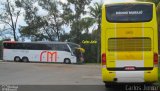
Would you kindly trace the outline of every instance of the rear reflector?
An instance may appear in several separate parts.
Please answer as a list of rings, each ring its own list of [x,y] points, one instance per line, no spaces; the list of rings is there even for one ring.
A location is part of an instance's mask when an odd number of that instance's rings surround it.
[[[158,53],[154,53],[154,65],[157,65],[158,63]]]
[[[106,53],[103,53],[102,56],[102,65],[106,65]]]

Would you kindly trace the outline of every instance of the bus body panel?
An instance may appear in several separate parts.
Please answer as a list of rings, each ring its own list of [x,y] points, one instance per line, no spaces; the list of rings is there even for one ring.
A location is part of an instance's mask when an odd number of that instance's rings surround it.
[[[106,66],[105,64],[104,66],[102,62],[102,79],[105,82],[114,82],[121,83],[144,82],[154,82],[158,81],[158,67],[153,64],[154,62],[154,53],[158,53],[158,34],[157,25],[156,14],[155,5],[152,3],[144,3],[145,4],[153,4],[153,17],[151,21],[147,22],[138,22],[130,23],[132,22],[122,23],[116,23],[108,22],[106,19],[106,5],[105,3],[102,7],[102,19],[101,30],[102,28],[101,35],[101,55],[106,54]],[[145,40],[147,44],[145,45],[146,49],[143,46],[143,49],[136,49],[137,46],[133,46],[134,42],[132,45],[122,45],[127,41],[130,39],[133,41],[139,41],[138,38],[144,38],[139,46],[142,46],[142,43],[143,45]],[[137,70],[128,71],[124,70],[127,66],[139,68],[138,72]],[[130,49],[132,48],[126,48],[130,46],[134,48],[135,48],[135,50]],[[120,3],[123,4],[129,4],[127,3]],[[110,41],[112,43],[109,45]],[[118,40],[116,39],[120,39],[120,41]],[[146,51],[142,51],[143,50],[147,50]],[[136,3],[133,4],[137,4],[137,1]],[[118,47],[114,46],[117,45]],[[140,3],[140,4],[144,4],[142,3]],[[137,51],[140,50],[142,50],[141,51]],[[125,39],[127,40],[122,40]]]
[[[76,48],[79,48],[80,46],[80,45],[68,42],[67,43],[63,42],[16,42],[8,41],[4,41],[3,44],[3,60],[12,61],[13,61],[15,57],[20,57],[21,60],[23,57],[27,57],[30,62],[62,62],[60,63],[65,62],[66,59],[69,59],[71,63],[77,63],[77,59],[74,53]]]
[[[19,56],[20,58],[24,57],[28,57],[29,61],[32,62],[64,62],[65,57],[66,58],[69,58],[71,61],[71,63],[76,63],[76,57],[71,55],[71,53],[69,52],[60,51],[46,50],[48,51],[44,50],[34,50],[34,53],[33,50],[19,50],[11,49],[7,50],[9,49],[4,49],[4,54],[3,52],[4,56],[3,54],[3,60],[13,61],[13,60],[15,56]],[[8,55],[9,53],[9,57]]]
[[[158,72],[158,68],[156,67],[154,67],[153,70],[149,71],[109,71],[105,69],[107,68],[102,68],[102,80],[105,82],[110,82],[125,83],[135,83],[139,82],[140,83],[144,83],[144,82],[148,83],[151,82],[149,83],[157,82],[158,80],[158,74],[157,76]],[[113,79],[118,78],[118,80],[116,81]]]
[[[153,61],[150,61],[150,59],[153,59],[153,41],[152,43],[153,37],[153,32],[152,28],[121,28],[117,28],[115,29],[107,29],[106,39],[109,39],[107,40],[106,41],[106,48],[109,50],[106,50],[107,54],[106,53],[107,59],[107,67],[123,67],[127,66],[144,67],[153,67]],[[144,49],[141,51],[140,52],[137,46],[151,47],[150,51],[148,51],[150,49]],[[147,39],[141,40],[143,39],[139,37],[143,37],[143,36]],[[142,45],[143,41],[145,43],[146,41],[146,44]],[[131,49],[126,47],[132,47],[132,49]],[[139,44],[137,44],[137,41],[139,41]],[[118,51],[116,53],[115,50],[117,50]],[[120,50],[119,52],[118,50],[119,48]],[[147,51],[143,51],[143,50],[147,50]],[[148,46],[146,46],[147,44],[148,44]],[[115,32],[114,34],[113,31]],[[114,35],[109,35],[112,34]],[[116,39],[111,39],[114,38]],[[148,43],[150,43],[150,46],[149,44]],[[130,43],[132,44],[129,44]],[[128,52],[127,50],[128,49]]]

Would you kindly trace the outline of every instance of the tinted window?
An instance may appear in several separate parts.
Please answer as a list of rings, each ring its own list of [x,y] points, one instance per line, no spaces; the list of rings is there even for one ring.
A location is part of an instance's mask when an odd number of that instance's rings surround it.
[[[117,4],[115,5],[107,5],[106,8],[106,17],[109,22],[147,22],[151,20],[152,20],[153,10],[153,5],[151,4]]]
[[[24,47],[25,45],[24,49],[33,50],[55,50],[55,45],[51,44],[45,44],[31,43],[23,43]]]
[[[4,43],[3,46],[4,44],[4,48],[11,49],[19,49],[34,50],[50,50],[65,51],[70,52],[69,48],[68,48],[67,44],[45,44],[31,43]]]
[[[75,52],[76,48],[80,48],[80,45],[79,45],[72,43],[68,43],[69,47],[70,47],[72,52],[75,54],[76,50]]]
[[[10,49],[13,48],[11,44],[12,43],[5,43],[3,44],[4,48]]]
[[[151,38],[112,38],[108,39],[108,51],[151,51],[151,46],[152,42],[151,44]]]
[[[56,50],[61,51],[65,51],[70,52],[70,51],[67,45],[65,44],[56,44]]]

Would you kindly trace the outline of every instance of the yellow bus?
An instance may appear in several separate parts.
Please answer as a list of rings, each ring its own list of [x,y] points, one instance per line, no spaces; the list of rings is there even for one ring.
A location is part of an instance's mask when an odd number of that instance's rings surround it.
[[[156,7],[154,3],[139,2],[136,2],[132,3],[122,3],[104,4],[102,7],[102,13],[101,34],[101,50],[102,72],[102,78],[106,85],[108,84],[115,83],[153,83],[158,81],[158,31],[157,24],[156,11]]]

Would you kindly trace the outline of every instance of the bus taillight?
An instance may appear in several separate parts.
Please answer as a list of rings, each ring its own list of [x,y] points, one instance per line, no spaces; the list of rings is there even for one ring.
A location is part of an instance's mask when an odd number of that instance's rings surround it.
[[[154,65],[157,66],[158,66],[158,53],[154,53]]]
[[[103,53],[102,56],[102,65],[106,65],[106,53]]]

